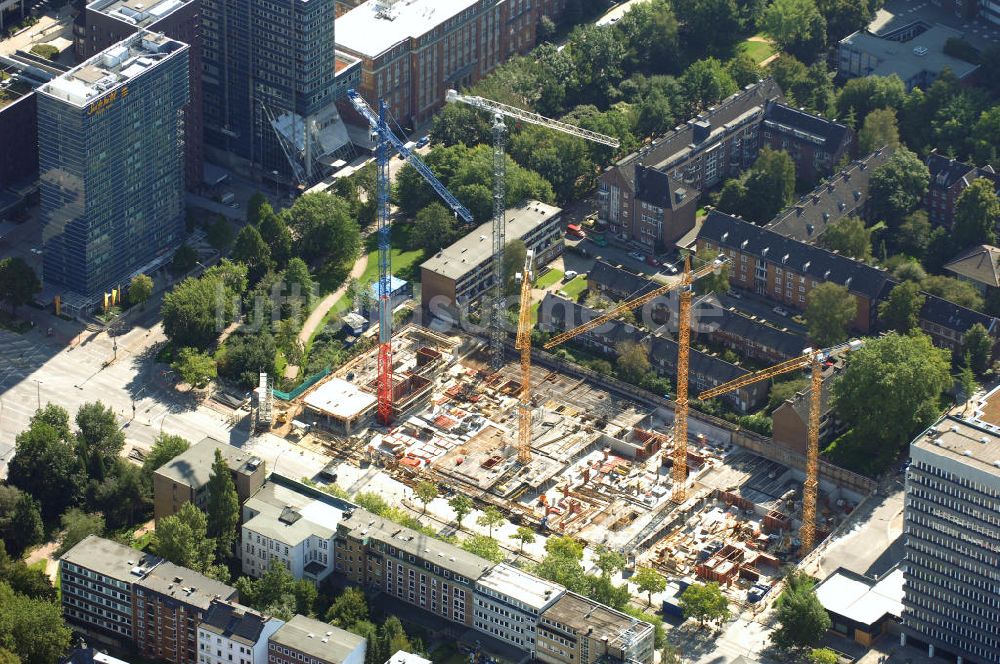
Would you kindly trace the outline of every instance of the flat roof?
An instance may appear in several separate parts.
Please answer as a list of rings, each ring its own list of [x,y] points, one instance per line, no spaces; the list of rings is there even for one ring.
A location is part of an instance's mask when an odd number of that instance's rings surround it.
[[[189,47],[185,44],[162,35],[145,30],[141,31],[113,45],[39,88],[38,92],[81,108],[105,97],[116,98],[120,91],[127,95],[126,84]]]
[[[161,558],[95,535],[89,535],[61,556],[60,560],[71,563],[115,579],[130,583],[138,581],[147,571],[164,561]]]
[[[540,611],[562,593],[566,589],[559,584],[534,576],[505,563],[500,563],[490,570],[478,580],[477,585],[514,598],[526,605]]]
[[[403,41],[424,35],[455,16],[475,5],[478,0],[369,0],[336,19],[336,45],[367,57],[375,57]]]
[[[443,249],[422,264],[421,268],[455,280],[492,257],[492,222],[486,222],[451,245]],[[507,225],[505,231],[507,240],[522,238],[542,222],[557,216],[562,212],[561,208],[537,201],[529,201],[525,205],[507,210]]]
[[[816,595],[823,607],[828,611],[865,625],[872,625],[888,614],[898,618],[901,617],[903,606],[903,586],[904,576],[902,568],[898,567],[887,575],[877,581],[842,568],[837,570],[815,588]]]
[[[345,502],[342,507],[332,503],[338,500],[332,497],[329,503],[295,490],[286,484],[283,477],[282,483],[275,482],[273,476],[246,502],[244,507],[258,513],[244,524],[245,528],[290,545],[295,545],[313,535],[324,538],[332,537],[345,512],[353,507]]]
[[[190,569],[182,567],[165,560],[163,563],[153,568],[141,583],[142,587],[205,610],[209,608],[213,599],[229,599],[237,595],[236,589],[219,581],[212,579]]]
[[[253,472],[262,463],[260,459],[244,450],[210,437],[206,437],[154,472],[173,481],[196,489],[206,485],[210,478],[216,450],[220,451],[230,469],[239,472]]]
[[[958,30],[939,24],[931,27],[922,33],[904,42],[895,41],[863,31],[856,32],[846,37],[840,42],[871,55],[877,59],[878,63],[870,75],[887,76],[893,74],[899,75],[905,82],[924,71],[939,73],[947,67],[961,80],[977,69],[978,65],[972,64],[944,53],[944,44],[950,38],[963,38],[963,33]]]
[[[618,611],[572,592],[568,592],[542,614],[543,618],[569,626],[579,633],[587,633],[592,640],[607,638],[609,644],[615,644],[630,627],[636,624],[646,626],[637,633],[653,629],[650,624],[640,621],[622,612]]]
[[[271,635],[270,639],[272,643],[286,647],[326,662],[338,663],[343,662],[360,646],[365,643],[365,638],[326,623],[297,614]]]
[[[359,386],[340,378],[335,377],[323,383],[307,395],[304,401],[305,405],[324,414],[340,419],[345,420],[353,418],[375,406],[377,402],[376,396],[363,390]]]
[[[397,651],[385,664],[432,664],[431,660],[425,659],[415,654],[404,651]]]
[[[1000,478],[1000,429],[994,425],[977,425],[955,417],[948,416],[940,420],[912,442],[912,447],[951,459]]]
[[[96,0],[86,6],[87,11],[97,12],[138,27],[146,27],[184,7],[193,0]]]

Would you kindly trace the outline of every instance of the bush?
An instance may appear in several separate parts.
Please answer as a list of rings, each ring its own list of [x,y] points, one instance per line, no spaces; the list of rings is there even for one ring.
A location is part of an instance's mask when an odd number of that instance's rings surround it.
[[[948,55],[965,61],[974,64],[980,64],[981,58],[978,50],[969,42],[957,37],[949,37],[946,41],[943,47],[943,52]]]
[[[50,60],[54,60],[58,57],[60,53],[59,49],[54,46],[47,44],[37,44],[31,48],[31,52],[44,58]]]

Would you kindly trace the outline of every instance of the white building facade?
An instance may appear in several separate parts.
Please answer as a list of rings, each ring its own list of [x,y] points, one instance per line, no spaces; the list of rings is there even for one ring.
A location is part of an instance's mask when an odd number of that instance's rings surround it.
[[[567,591],[564,587],[522,571],[505,563],[499,563],[477,581],[474,588],[474,615],[473,626],[478,630],[535,655],[535,638],[537,625],[542,612],[558,600]]]

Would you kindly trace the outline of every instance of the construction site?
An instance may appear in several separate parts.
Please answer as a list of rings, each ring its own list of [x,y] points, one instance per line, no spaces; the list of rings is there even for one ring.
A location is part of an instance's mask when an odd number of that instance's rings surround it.
[[[542,533],[568,535],[625,553],[631,565],[653,566],[670,578],[718,581],[736,601],[746,601],[748,591],[770,584],[784,564],[797,561],[805,473],[760,456],[735,443],[733,432],[693,418],[686,452],[687,478],[684,501],[674,501],[674,411],[668,407],[652,405],[538,363],[531,364],[531,400],[530,461],[518,461],[519,419],[522,367],[513,361],[496,371],[490,370],[488,341],[463,334],[445,335],[411,324],[393,336],[394,418],[391,426],[378,425],[375,415],[378,364],[377,348],[354,359],[301,397],[291,417],[316,423],[316,434],[330,455],[377,468],[410,485],[427,478],[446,490],[471,496],[482,506],[495,505],[514,523],[532,526]],[[816,533],[817,543],[844,519],[864,496],[824,480],[819,489]],[[354,422],[351,432],[322,423],[330,415],[313,396],[327,389],[335,389],[338,403],[328,405],[338,420]]]

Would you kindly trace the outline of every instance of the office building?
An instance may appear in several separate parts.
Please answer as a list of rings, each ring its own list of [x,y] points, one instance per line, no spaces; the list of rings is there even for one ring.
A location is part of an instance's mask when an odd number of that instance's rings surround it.
[[[79,60],[85,60],[101,52],[121,40],[141,30],[156,32],[188,45],[189,73],[188,81],[189,99],[184,109],[185,182],[188,188],[195,188],[201,183],[203,168],[203,116],[200,0],[93,0],[78,16],[74,25],[74,49]]]
[[[910,446],[910,464],[906,474],[904,520],[905,545],[902,643],[926,648],[929,657],[941,655],[961,664],[1000,663],[1000,598],[996,591],[996,574],[1000,564],[1000,440],[995,427],[946,416],[917,437]]]
[[[493,263],[492,222],[486,222],[421,264],[421,305],[424,315],[457,322],[462,312],[467,312],[471,305],[483,297],[493,286],[492,269]],[[522,240],[528,250],[534,251],[535,270],[539,270],[563,250],[563,233],[560,208],[536,201],[530,201],[521,206],[507,210],[505,236],[508,243],[516,238]]]
[[[272,473],[268,481],[242,506],[242,569],[245,574],[260,578],[273,564],[284,565],[295,579],[304,579],[318,584],[334,570],[335,533],[345,513],[355,507],[350,503],[279,475]]]
[[[320,621],[302,616],[296,615],[271,635],[268,644],[268,661],[275,664],[364,664],[366,651],[366,642],[365,638]]]
[[[943,71],[948,70],[959,80],[968,79],[980,66],[946,54],[945,45],[949,39],[961,39],[963,35],[961,31],[939,24],[931,26],[919,20],[895,30],[879,35],[862,30],[843,38],[838,45],[838,74],[845,78],[897,75],[903,81],[907,91],[917,87],[926,89]]]
[[[335,0],[293,0],[282,4],[257,0],[202,0],[203,30],[205,152],[215,161],[242,171],[270,174],[276,169],[283,181],[312,184],[341,155],[351,154],[352,148],[334,101],[354,83],[360,70],[356,59],[335,52],[334,33]]]
[[[38,89],[39,165],[41,184],[41,217],[44,252],[43,283],[60,295],[65,313],[78,314],[95,306],[110,289],[127,283],[133,275],[149,271],[166,262],[182,240],[184,225],[184,108],[188,100],[188,46],[164,36],[142,31],[111,47]]]
[[[591,664],[598,661],[652,663],[654,654],[654,631],[651,625],[572,592],[567,592],[541,614],[537,634],[537,659],[548,664]]]
[[[264,615],[250,608],[236,603],[219,600],[213,600],[207,612],[198,627],[198,664],[268,664],[268,638],[285,623],[282,620]]]
[[[535,633],[540,614],[559,599],[566,591],[563,586],[534,576],[505,563],[500,563],[478,579],[474,589],[474,627],[480,631],[535,655]]]
[[[543,2],[532,4],[531,0],[369,0],[337,19],[337,47],[362,61],[359,92],[371,104],[382,98],[396,121],[405,126],[414,126],[427,122],[444,103],[446,90],[466,88],[476,83],[513,55],[527,52],[535,45],[535,30]]]
[[[177,513],[185,502],[192,502],[200,509],[205,510],[208,498],[208,486],[216,451],[221,452],[231,472],[241,505],[263,485],[266,475],[265,464],[258,458],[241,449],[212,438],[205,438],[177,456],[153,473],[154,515],[155,520]]]

